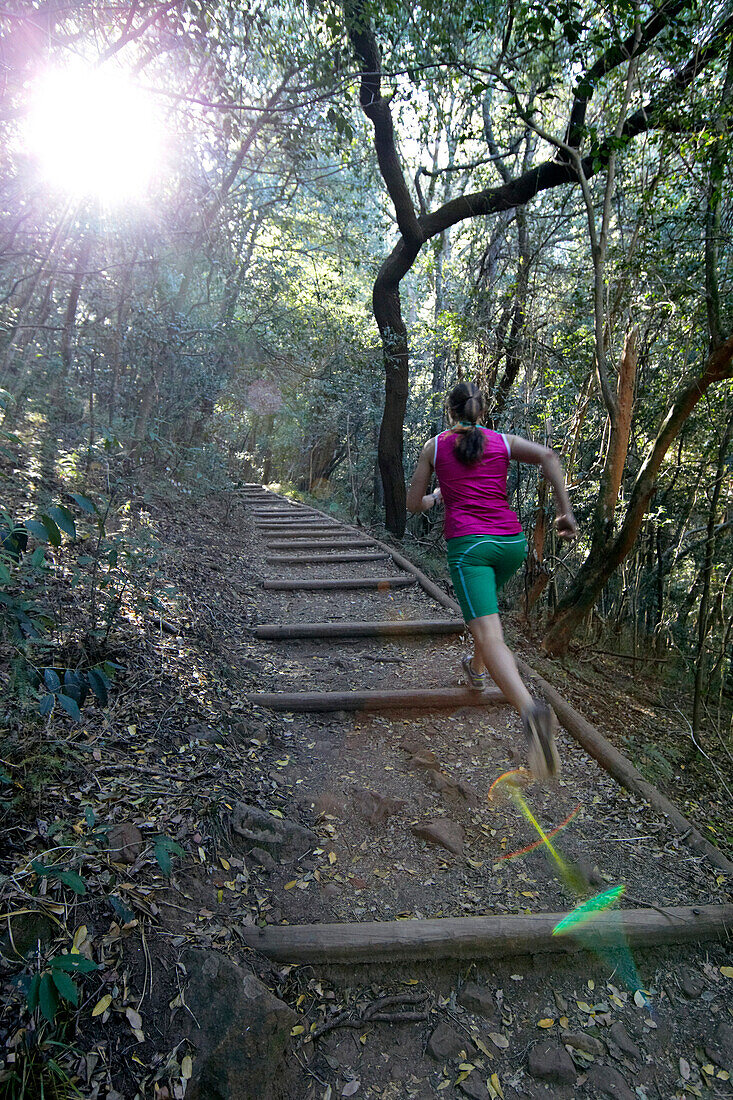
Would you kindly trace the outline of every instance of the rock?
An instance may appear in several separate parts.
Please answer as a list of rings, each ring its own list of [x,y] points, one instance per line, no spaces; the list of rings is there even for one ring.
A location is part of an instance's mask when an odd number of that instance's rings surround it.
[[[623,1076],[617,1069],[609,1065],[595,1063],[587,1070],[588,1084],[594,1091],[594,1095],[605,1096],[621,1100],[638,1100],[637,1094],[632,1090]]]
[[[260,673],[264,670],[261,662],[250,658],[241,658],[238,663],[240,668],[247,671],[255,673]]]
[[[204,723],[193,723],[187,727],[184,733],[184,738],[190,742],[196,740],[209,743],[220,743],[224,742],[226,738],[226,734],[209,726]]]
[[[43,946],[53,938],[56,927],[51,919],[44,912],[36,910],[32,912],[22,912],[15,915],[11,914],[3,921],[6,930],[0,939],[0,955],[10,959],[24,956],[35,951],[39,942]]]
[[[700,997],[705,988],[705,982],[701,975],[696,971],[689,967],[682,967],[679,972],[679,980],[680,988],[686,997],[692,999],[696,999]]]
[[[249,856],[264,869],[268,871],[272,871],[276,867],[276,863],[272,856],[262,848],[256,847],[250,850]]]
[[[598,1039],[584,1032],[578,1033],[566,1031],[562,1031],[560,1036],[562,1041],[565,1045],[584,1052],[598,1056],[603,1056],[606,1052],[605,1045]]]
[[[341,893],[340,887],[336,883],[330,882],[323,885],[323,892],[325,896],[331,899],[338,897]]]
[[[640,1061],[642,1056],[639,1049],[630,1037],[623,1024],[619,1022],[612,1024],[609,1030],[609,1036],[612,1041],[622,1052],[633,1060]]]
[[[142,850],[143,844],[143,835],[137,826],[130,822],[122,822],[111,827],[108,834],[108,841],[109,851],[113,862],[118,862],[128,864],[133,864]]]
[[[406,801],[392,798],[355,786],[352,791],[353,800],[360,814],[368,823],[373,825],[384,822],[392,815],[398,812],[407,805]]]
[[[704,1047],[709,1058],[721,1068],[726,1069],[733,1065],[733,1026],[725,1021],[720,1021],[715,1029],[712,1038],[705,1040]]]
[[[467,1038],[444,1023],[440,1023],[432,1033],[427,1045],[427,1053],[437,1061],[443,1063],[452,1059],[457,1059],[462,1057],[464,1053],[469,1059],[477,1053],[476,1049]]]
[[[457,855],[462,855],[464,843],[464,832],[460,824],[444,819],[437,819],[431,822],[427,822],[411,827],[414,835],[430,844],[444,848]]]
[[[488,988],[481,986],[471,981],[464,986],[457,998],[458,1003],[469,1011],[493,1019],[496,1015],[496,1003],[493,995]]]
[[[344,818],[345,808],[343,802],[333,795],[325,791],[315,799],[313,806],[317,822],[328,816],[339,818]]]
[[[317,847],[319,842],[317,835],[312,831],[289,819],[276,817],[259,807],[240,802],[235,804],[228,821],[232,832],[254,846],[267,850],[274,858],[298,858],[310,849]]]
[[[476,1071],[458,1085],[458,1089],[473,1100],[489,1100],[490,1095],[484,1083]]]
[[[528,1073],[537,1079],[557,1084],[570,1084],[576,1080],[576,1069],[570,1056],[563,1046],[553,1040],[545,1040],[536,1044],[530,1051],[527,1064]]]
[[[223,955],[211,950],[189,949],[183,956],[189,979],[185,996],[192,1015],[186,1017],[187,1036],[199,1051],[194,1058],[194,1075],[186,1091],[187,1100],[270,1100],[275,1090],[282,1091],[288,1062],[284,1059],[292,1027],[298,1022],[298,1016],[253,976],[247,974]]]
[[[440,763],[436,755],[429,749],[425,747],[419,749],[412,754],[409,763],[411,767],[418,769],[435,770],[440,771]]]

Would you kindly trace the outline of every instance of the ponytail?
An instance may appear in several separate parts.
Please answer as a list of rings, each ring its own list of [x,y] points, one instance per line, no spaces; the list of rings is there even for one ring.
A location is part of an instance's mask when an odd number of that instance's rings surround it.
[[[484,402],[479,388],[474,383],[460,382],[450,393],[448,399],[449,410],[456,423],[453,428],[458,434],[454,449],[455,457],[464,465],[475,465],[483,455],[485,436],[477,423],[484,410]]]

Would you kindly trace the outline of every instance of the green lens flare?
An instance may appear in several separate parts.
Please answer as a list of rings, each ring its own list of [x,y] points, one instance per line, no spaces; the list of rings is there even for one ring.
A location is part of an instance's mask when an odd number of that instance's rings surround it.
[[[558,935],[577,930],[581,926],[592,920],[594,916],[613,907],[625,891],[625,885],[621,884],[591,898],[574,909],[554,927],[552,935]]]

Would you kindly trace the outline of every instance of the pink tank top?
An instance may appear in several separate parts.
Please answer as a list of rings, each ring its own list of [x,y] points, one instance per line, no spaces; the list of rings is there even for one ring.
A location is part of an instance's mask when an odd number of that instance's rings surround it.
[[[447,430],[436,437],[434,460],[435,473],[440,486],[445,507],[444,533],[447,539],[477,534],[516,535],[522,531],[518,516],[509,507],[507,501],[507,476],[510,458],[508,441],[504,435],[481,427],[485,440],[483,455],[475,465],[462,464],[453,453],[459,435]]]

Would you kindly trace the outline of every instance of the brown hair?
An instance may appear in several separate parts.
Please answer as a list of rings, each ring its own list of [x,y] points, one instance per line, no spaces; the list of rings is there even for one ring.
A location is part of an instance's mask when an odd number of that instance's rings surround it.
[[[448,396],[448,407],[452,418],[458,422],[453,427],[459,434],[455,444],[454,452],[457,459],[468,466],[478,462],[483,455],[485,436],[477,424],[485,409],[484,399],[478,386],[471,382],[461,382],[452,389]]]

